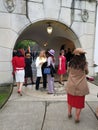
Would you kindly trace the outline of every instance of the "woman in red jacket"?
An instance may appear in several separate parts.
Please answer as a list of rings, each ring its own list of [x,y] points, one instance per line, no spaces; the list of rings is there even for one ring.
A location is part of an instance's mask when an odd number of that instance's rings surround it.
[[[22,93],[21,92],[24,81],[24,77],[25,73],[24,71],[25,63],[25,59],[22,53],[20,53],[22,52],[18,50],[16,56],[13,57],[12,62],[13,67],[15,75],[15,77],[18,89],[18,93],[22,96]]]

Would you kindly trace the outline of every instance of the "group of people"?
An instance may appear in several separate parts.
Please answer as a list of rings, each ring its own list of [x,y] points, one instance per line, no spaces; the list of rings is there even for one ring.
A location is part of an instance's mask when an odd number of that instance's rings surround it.
[[[45,90],[47,86],[48,90],[48,94],[53,94],[54,92],[54,73],[56,73],[55,67],[55,63],[56,61],[54,55],[55,55],[55,51],[52,49],[48,50],[50,51],[45,52],[44,50],[40,51],[39,55],[36,59],[35,63],[37,72],[36,77],[35,89],[38,90],[39,90],[39,88],[41,77],[43,77],[43,87]],[[18,92],[21,96],[22,94],[22,87],[24,82],[26,87],[27,85],[27,81],[29,76],[31,80],[32,85],[33,83],[34,85],[32,70],[31,63],[32,65],[32,58],[30,52],[31,51],[27,51],[25,54],[20,50],[18,50],[14,55],[12,61],[13,69],[13,73],[15,76],[16,81],[18,89]],[[64,50],[61,50],[59,58],[59,64],[57,72],[60,76],[60,78],[59,83],[63,85],[64,85],[62,81],[63,81],[63,76],[66,72],[66,57],[64,55]],[[50,74],[45,74],[44,71],[45,67],[47,67],[47,66],[51,68],[51,69],[55,71],[53,71],[52,70]],[[48,81],[48,85],[47,83]]]
[[[66,68],[66,63],[67,61],[65,56],[64,55],[64,50],[61,50],[59,58],[59,63],[57,71],[58,75],[60,75],[60,78],[59,83],[63,85],[63,76],[67,71],[68,75],[68,80],[66,86],[67,97],[68,107],[68,118],[72,118],[72,110],[73,106],[76,110],[75,117],[75,122],[78,123],[80,122],[80,114],[83,107],[84,109],[85,105],[85,97],[88,93],[89,95],[89,88],[87,83],[86,74],[88,74],[88,64],[86,60],[85,54],[86,52],[81,48],[76,48],[73,52],[73,56],[68,63],[68,65]],[[55,71],[50,71],[52,72],[48,74],[44,73],[44,69],[51,66],[55,69],[55,59],[54,54],[55,56],[55,51],[52,49],[51,49],[45,53],[45,51],[41,51],[35,62],[37,70],[37,76],[35,86],[36,86],[35,89],[38,90],[39,90],[39,86],[41,77],[43,77],[43,87],[45,90],[47,85],[48,90],[48,94],[53,94],[54,92],[54,79]],[[12,60],[13,67],[15,74],[16,81],[18,89],[18,93],[22,94],[21,93],[22,87],[24,80],[25,73],[24,72],[26,64],[24,56],[19,52],[18,53]],[[28,56],[31,54],[27,55]],[[47,83],[48,81],[48,85]]]

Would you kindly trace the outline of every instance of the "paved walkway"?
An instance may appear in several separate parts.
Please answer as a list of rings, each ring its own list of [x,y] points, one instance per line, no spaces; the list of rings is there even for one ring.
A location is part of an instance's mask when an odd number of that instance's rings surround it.
[[[82,111],[81,116],[81,121],[79,124],[75,124],[74,119],[74,109],[73,112],[73,117],[72,119],[68,119],[67,114],[67,105],[66,98],[65,87],[58,84],[58,82],[56,82],[55,85],[55,94],[53,95],[48,95],[47,93],[47,89],[45,92],[41,87],[39,91],[37,91],[36,92],[35,87],[34,85],[32,86],[30,85],[26,87],[23,87],[23,96],[19,96],[17,93],[17,88],[15,87],[13,91],[13,93],[10,98],[6,105],[0,110],[0,130],[98,130],[98,121],[95,115],[95,111],[98,105],[98,99],[96,96],[98,91],[98,87],[97,86],[90,83],[89,84],[90,89],[90,93],[87,97],[86,95],[86,100],[85,109]],[[66,87],[66,83],[65,81],[65,85]],[[40,87],[42,86],[41,84]]]

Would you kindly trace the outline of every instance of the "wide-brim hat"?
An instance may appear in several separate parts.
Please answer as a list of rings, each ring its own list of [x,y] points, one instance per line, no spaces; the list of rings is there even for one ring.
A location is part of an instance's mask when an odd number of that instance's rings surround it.
[[[87,52],[85,51],[81,48],[76,48],[73,52],[74,55],[78,55],[85,54]]]
[[[51,55],[54,56],[55,52],[53,49],[51,49],[47,52]]]

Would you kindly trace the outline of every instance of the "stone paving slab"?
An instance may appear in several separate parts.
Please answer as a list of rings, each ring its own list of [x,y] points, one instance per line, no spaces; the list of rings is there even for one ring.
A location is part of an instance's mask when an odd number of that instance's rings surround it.
[[[94,114],[93,114],[87,104],[86,107],[82,112],[81,115],[81,122],[79,124],[75,124],[74,117],[75,113],[74,113],[75,111],[73,110],[73,117],[72,119],[68,119],[67,114],[67,104],[64,102],[56,102],[54,103],[50,103],[47,107],[47,111],[44,125],[43,130],[98,130],[98,120],[96,119]]]
[[[9,101],[5,106],[0,112],[0,130],[41,130],[44,115],[45,107],[45,106],[43,102],[37,102],[21,101],[23,102],[19,101]]]

